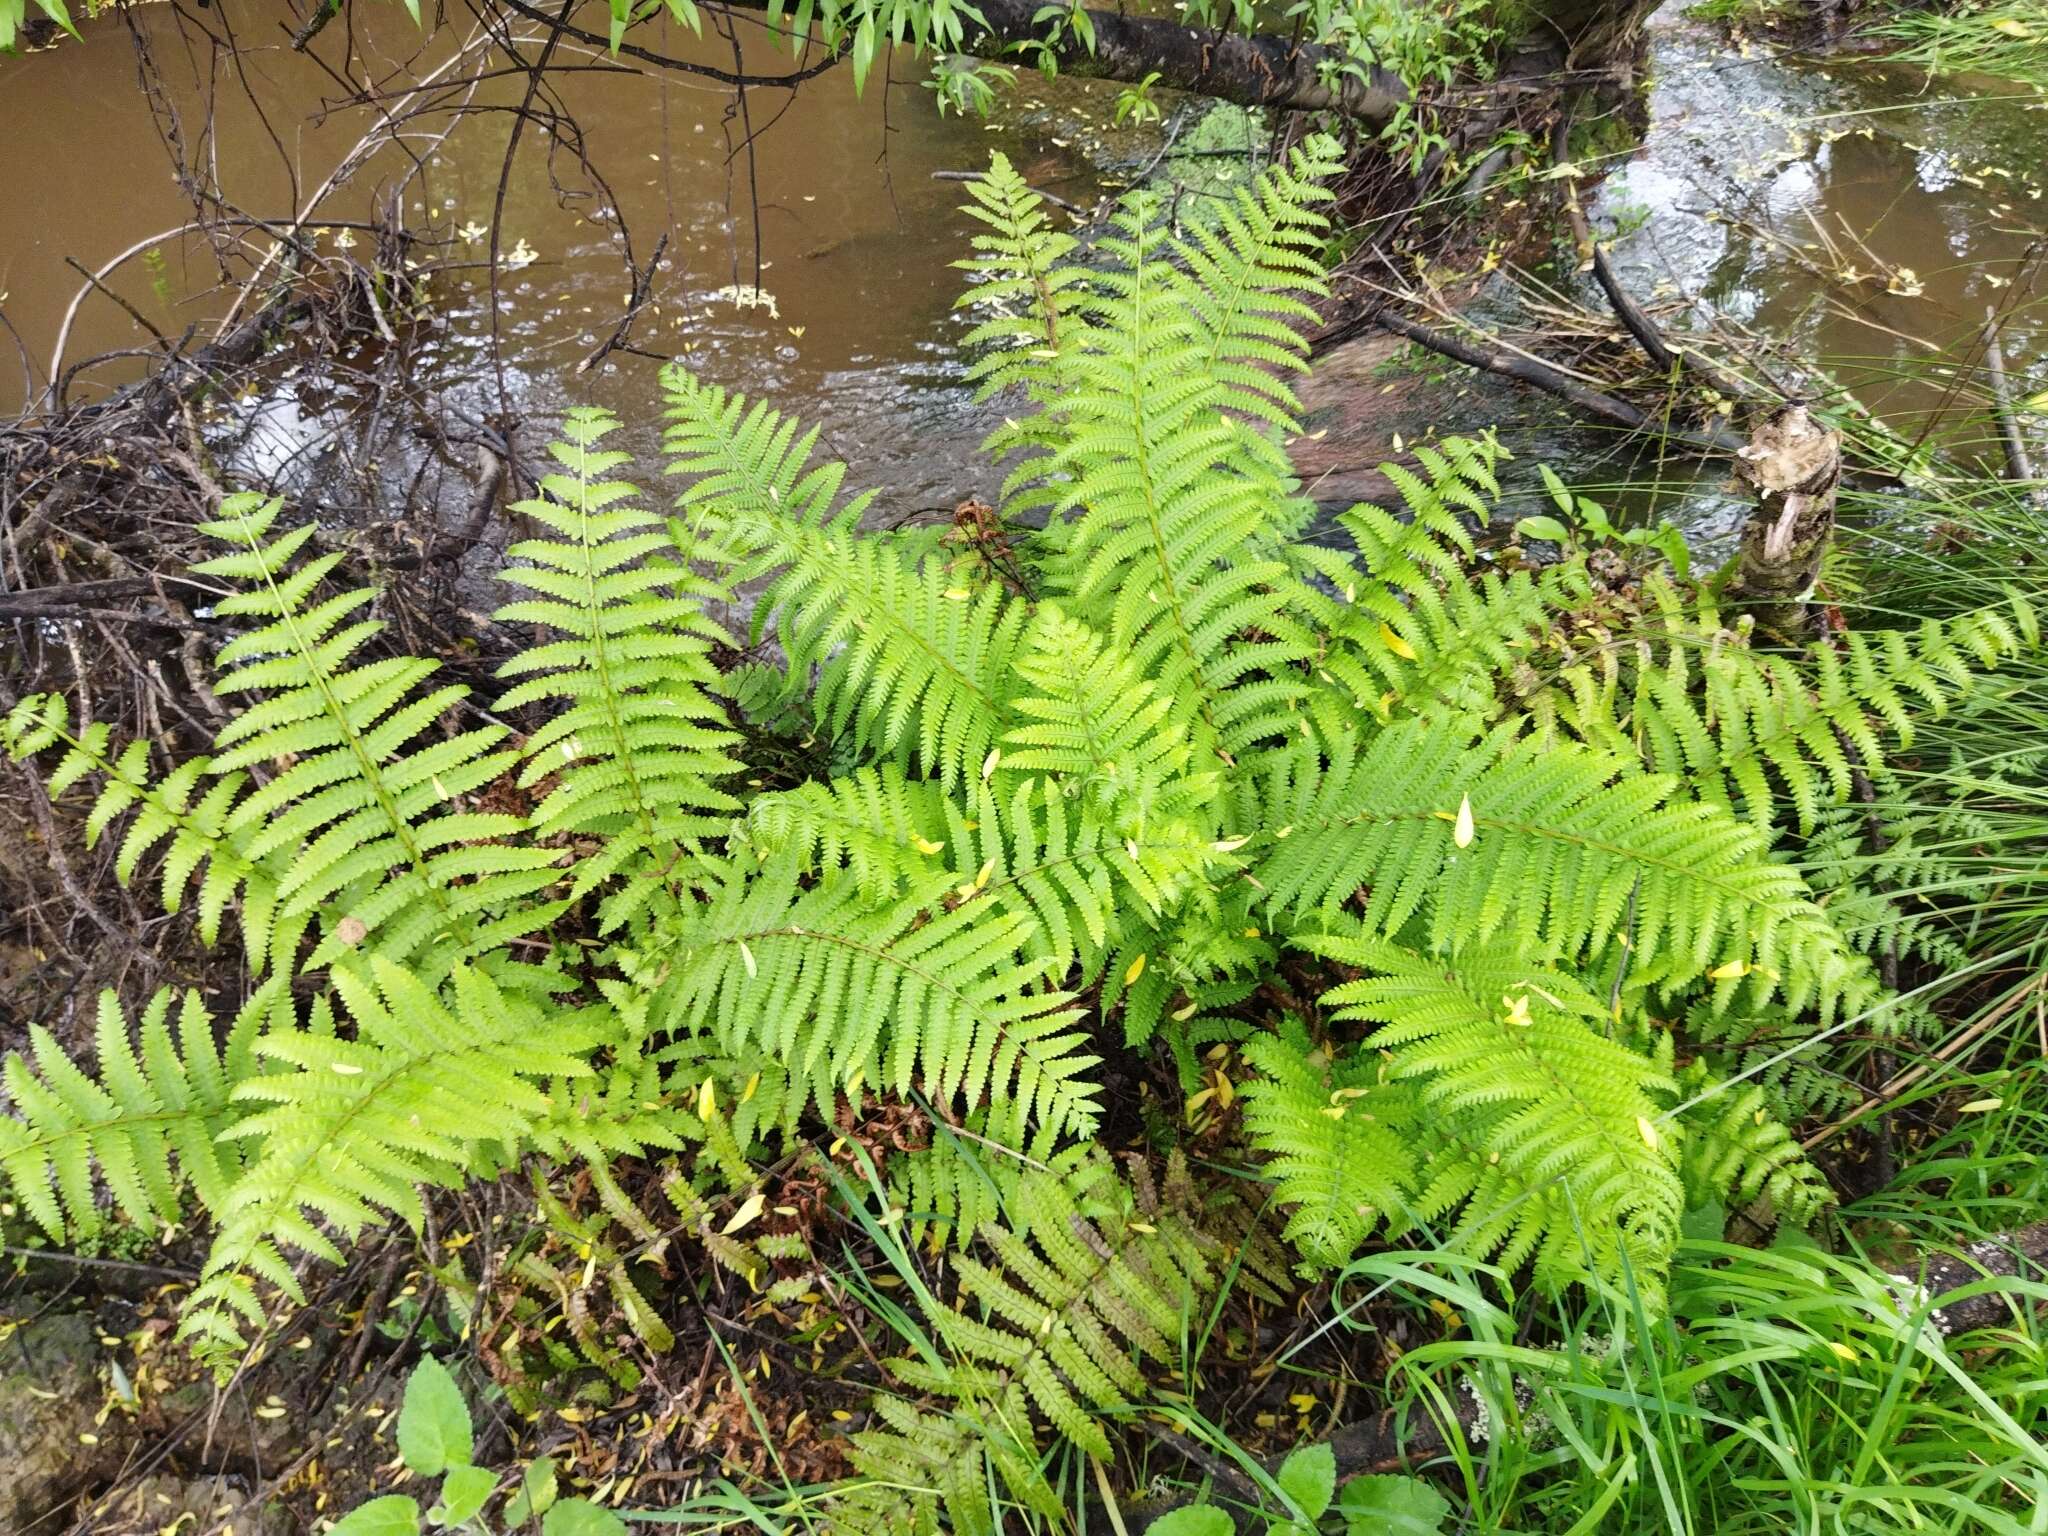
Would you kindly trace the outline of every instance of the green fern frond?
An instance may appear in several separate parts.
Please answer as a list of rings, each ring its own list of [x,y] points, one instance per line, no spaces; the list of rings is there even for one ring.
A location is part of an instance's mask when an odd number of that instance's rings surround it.
[[[45,782],[53,799],[90,775],[101,784],[83,831],[91,848],[123,814],[135,812],[116,854],[115,873],[122,885],[131,883],[144,857],[161,849],[159,899],[166,912],[179,913],[197,876],[197,925],[203,943],[216,945],[223,916],[233,907],[250,973],[260,978],[273,964],[288,969],[312,915],[302,911],[280,919],[278,894],[281,869],[275,856],[262,865],[246,856],[247,835],[230,836],[225,823],[248,781],[238,772],[219,776],[200,793],[214,766],[208,757],[190,758],[159,779],[151,776],[148,744],[137,740],[116,752],[109,727],[96,723],[71,731],[68,702],[58,693],[23,698],[0,727],[0,742],[18,762],[58,746],[64,751]]]
[[[1029,921],[1024,950],[1058,978],[1078,964],[1083,980],[1091,979],[1133,926],[1155,924],[1171,916],[1212,867],[1225,861],[1215,842],[1186,821],[1159,816],[1127,833],[1071,803],[1056,780],[1018,777],[1001,786],[1009,798],[999,799],[997,784],[979,784],[963,802],[946,804],[948,840],[959,881],[948,898],[958,909],[984,905]]]
[[[211,1017],[196,993],[185,994],[172,1027],[170,990],[157,991],[141,1015],[138,1051],[114,993],[101,993],[95,1034],[97,1074],[87,1075],[40,1026],[30,1030],[32,1060],[11,1052],[0,1069],[0,1079],[18,1118],[0,1119],[0,1167],[17,1200],[53,1241],[62,1242],[100,1230],[104,1218],[96,1196],[95,1168],[121,1219],[146,1226],[181,1220],[180,1186],[189,1185],[201,1208],[219,1209],[241,1170],[241,1148],[228,1134],[245,1113],[234,1100],[235,1089],[256,1074],[251,1048],[276,988],[262,990],[236,1017],[223,1042],[216,1043]]]
[[[1262,789],[1260,812],[1292,833],[1262,852],[1255,867],[1273,908],[1299,914],[1356,900],[1366,925],[1391,936],[1420,916],[1429,946],[1474,946],[1502,934],[1522,953],[1568,961],[1594,958],[1625,938],[1631,985],[1673,988],[1713,974],[1724,1007],[1745,986],[1759,1001],[1780,990],[1791,1006],[1837,1011],[1874,999],[1875,978],[1813,901],[1796,872],[1769,859],[1763,837],[1720,807],[1678,799],[1669,776],[1631,773],[1623,759],[1579,747],[1472,737],[1443,723],[1402,722],[1363,742],[1347,736],[1332,744],[1326,761],[1307,745],[1277,758]]]
[[[615,927],[650,898],[682,848],[724,831],[724,815],[740,803],[720,784],[743,767],[730,751],[739,741],[709,690],[718,678],[708,652],[728,637],[706,616],[705,602],[730,597],[687,565],[665,557],[673,539],[655,516],[629,504],[637,488],[603,478],[630,458],[597,447],[619,424],[606,412],[586,408],[571,412],[553,452],[565,472],[542,479],[540,497],[512,507],[556,535],[513,544],[503,579],[539,595],[499,609],[498,620],[545,625],[565,638],[524,650],[501,668],[501,676],[530,678],[497,701],[502,713],[545,699],[563,706],[525,742],[521,788],[551,777],[556,785],[532,815],[535,835],[597,837],[604,849],[578,862],[572,896],[628,872],[627,889],[607,904],[606,927]]]
[[[750,878],[736,865],[710,884],[699,910],[663,933],[657,960],[667,966],[657,1020],[674,1034],[711,1031],[730,1051],[774,1054],[828,1119],[840,1094],[864,1085],[905,1094],[918,1087],[935,1100],[999,1105],[1007,1133],[1021,1137],[1029,1123],[1081,1134],[1096,1120],[1096,1088],[1084,1074],[1098,1059],[1087,1053],[1072,998],[1047,984],[1044,965],[1025,956],[1031,920],[982,901],[945,911],[938,887],[877,908],[864,900],[856,880],[826,878],[808,891],[800,886],[796,859],[782,854]]]
[[[1327,296],[1322,257],[1329,222],[1315,206],[1332,199],[1327,187],[1346,167],[1339,144],[1330,136],[1316,133],[1292,150],[1284,174],[1268,174],[1214,207],[1204,207],[1188,220],[1175,251],[1190,280],[1182,287],[1198,325],[1200,370],[1225,385],[1227,408],[1264,420],[1286,434],[1297,431],[1294,396],[1282,382],[1289,371],[1306,372],[1304,333],[1321,322],[1306,298]]]
[[[1423,1166],[1413,1208],[1424,1220],[1462,1208],[1454,1237],[1484,1252],[1498,1247],[1511,1267],[1534,1254],[1538,1275],[1555,1287],[1591,1272],[1618,1279],[1625,1264],[1640,1285],[1655,1288],[1676,1240],[1686,1192],[1678,1173],[1679,1130],[1660,1118],[1677,1087],[1663,1068],[1605,1034],[1608,1007],[1577,980],[1502,946],[1468,945],[1447,956],[1419,954],[1356,931],[1303,938],[1304,947],[1369,973],[1324,995],[1339,1017],[1377,1025],[1362,1049],[1388,1053],[1388,1076],[1413,1087],[1417,1122],[1445,1140]],[[1565,1200],[1527,1204],[1522,1192],[1561,1188]]]
[[[884,753],[907,766],[912,759],[950,786],[978,770],[990,747],[1025,614],[998,585],[964,586],[935,559],[913,565],[881,540],[854,536],[863,497],[834,513],[831,506],[843,471],[836,465],[807,468],[815,431],[794,442],[795,425],[703,385],[673,367],[663,377],[670,400],[669,448],[679,456],[672,471],[690,476],[681,504],[707,512],[742,560],[732,577],[736,586],[772,577],[756,602],[753,624],[756,640],[772,625],[799,686],[815,675],[816,719],[831,733],[851,731],[857,751]]]
[[[339,1035],[323,998],[305,1028],[269,1030],[253,1048],[275,1070],[243,1079],[232,1096],[250,1110],[228,1129],[236,1140],[260,1139],[260,1147],[214,1212],[219,1226],[200,1280],[189,1297],[179,1330],[203,1357],[223,1368],[247,1345],[242,1331],[267,1322],[255,1282],[267,1283],[297,1302],[304,1294],[284,1251],[292,1248],[332,1264],[343,1259],[334,1237],[351,1238],[387,1212],[420,1224],[422,1186],[462,1183],[480,1143],[516,1148],[549,1110],[542,1084],[587,1073],[583,1056],[599,1038],[585,1015],[547,1011],[528,996],[502,991],[474,966],[454,970],[452,1007],[403,967],[373,959],[374,982],[346,968],[333,973],[336,991],[355,1025],[353,1039]]]
[[[355,589],[315,602],[312,595],[342,558],[332,553],[292,566],[313,532],[312,524],[272,537],[281,501],[238,493],[201,530],[235,550],[194,569],[241,583],[245,590],[220,602],[219,614],[267,621],[221,650],[216,691],[224,697],[262,693],[220,731],[211,771],[222,775],[266,762],[284,765],[269,781],[243,795],[222,823],[227,835],[244,838],[251,862],[277,858],[285,869],[277,885],[280,917],[295,917],[333,902],[347,914],[307,961],[309,968],[327,964],[361,944],[394,963],[431,952],[436,970],[546,924],[553,911],[528,899],[554,881],[552,852],[505,841],[524,828],[519,817],[448,809],[451,803],[500,777],[515,760],[495,747],[506,731],[490,725],[415,747],[416,739],[468,692],[457,685],[418,692],[437,670],[434,662],[402,656],[349,664],[383,626],[353,616],[374,601],[374,589]]]
[[[1005,772],[1053,774],[1106,817],[1128,816],[1139,826],[1152,814],[1180,814],[1213,794],[1217,776],[1210,770],[1195,774],[1187,720],[1176,716],[1173,699],[1147,680],[1134,663],[1050,602],[1038,608],[1014,666],[1028,689],[1010,698],[1009,709],[1024,720],[1004,734],[1000,762]]]
[[[1802,1226],[1834,1201],[1833,1191],[1773,1109],[1764,1087],[1751,1083],[1727,1089],[1709,1073],[1703,1063],[1697,1063],[1679,1078],[1680,1091],[1692,1106],[1680,1116],[1687,1130],[1683,1156],[1687,1187],[1744,1205],[1765,1198],[1779,1220]]]
[[[1218,1247],[1181,1209],[1140,1210],[1120,1181],[1095,1179],[1084,1198],[1066,1178],[1034,1171],[1021,1180],[1014,1196],[1015,1226],[987,1223],[978,1235],[988,1257],[955,1256],[963,1308],[926,1305],[923,1318],[952,1360],[897,1360],[890,1367],[904,1385],[948,1401],[945,1414],[924,1413],[883,1396],[875,1404],[886,1426],[853,1436],[853,1461],[874,1483],[851,1491],[865,1517],[903,1522],[898,1529],[927,1528],[942,1508],[955,1532],[993,1534],[984,1461],[1019,1502],[1056,1518],[1061,1506],[1041,1467],[1033,1419],[1041,1417],[1087,1454],[1106,1458],[1110,1446],[1097,1416],[1127,1409],[1149,1390],[1140,1361],[1174,1362],[1191,1307],[1216,1286]],[[943,1459],[926,1453],[943,1445]]]
[[[1992,609],[1923,624],[1917,631],[1845,631],[1797,656],[1752,651],[1721,631],[1712,609],[1695,615],[1668,582],[1652,582],[1653,627],[1669,637],[1653,647],[1649,638],[1627,638],[1563,669],[1544,695],[1524,703],[1542,730],[1553,721],[1584,741],[1612,750],[1639,750],[1651,768],[1679,776],[1702,799],[1731,808],[1764,830],[1788,818],[1801,834],[1812,833],[1823,811],[1851,800],[1858,779],[1885,781],[1885,734],[1910,747],[1916,711],[1940,719],[1977,677],[2024,646],[2024,619]]]
[[[1086,277],[1084,269],[1064,264],[1078,245],[1072,236],[1053,228],[1043,199],[1022,180],[1005,156],[997,152],[984,178],[969,183],[964,212],[987,228],[972,238],[973,257],[955,264],[971,276],[971,285],[957,303],[987,314],[962,340],[961,346],[975,356],[969,372],[978,384],[978,400],[1012,388],[1040,397],[1053,378],[1048,362],[1057,356]],[[1016,445],[1016,425],[993,434],[987,447],[997,455]]]
[[[850,870],[864,900],[877,904],[899,896],[912,886],[922,888],[948,867],[938,856],[945,850],[945,809],[937,784],[907,778],[891,763],[823,782],[811,781],[787,791],[756,797],[735,833],[765,861],[791,851],[806,870]]]
[[[1288,1019],[1275,1033],[1254,1035],[1243,1044],[1244,1059],[1262,1075],[1242,1084],[1249,1144],[1269,1158],[1262,1172],[1277,1184],[1277,1199],[1291,1210],[1282,1235],[1315,1264],[1342,1265],[1381,1222],[1398,1226],[1415,1178],[1415,1156],[1406,1133],[1415,1115],[1412,1093],[1404,1085],[1382,1082],[1377,1057],[1316,1047],[1298,1020]]]

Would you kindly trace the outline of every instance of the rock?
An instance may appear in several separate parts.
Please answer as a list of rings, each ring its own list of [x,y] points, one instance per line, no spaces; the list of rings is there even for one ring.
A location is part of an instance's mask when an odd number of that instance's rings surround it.
[[[29,1536],[64,1524],[48,1518],[115,1465],[131,1435],[126,1420],[115,1414],[104,1424],[94,1423],[105,1396],[99,1375],[98,1325],[83,1313],[60,1313],[25,1319],[0,1336],[0,1470],[0,1536]]]

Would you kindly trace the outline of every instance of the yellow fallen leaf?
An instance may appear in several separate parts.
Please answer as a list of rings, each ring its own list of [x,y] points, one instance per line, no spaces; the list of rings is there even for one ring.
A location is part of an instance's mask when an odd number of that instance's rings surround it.
[[[1750,967],[1743,961],[1729,961],[1715,967],[1708,972],[1709,979],[1722,980],[1739,979],[1748,974]]]
[[[1470,845],[1475,835],[1474,818],[1469,796],[1463,796],[1457,813],[1453,836],[1455,845],[1461,849]]]
[[[1990,1097],[1972,1101],[1963,1105],[1960,1112],[1965,1114],[1984,1113],[2001,1108],[2003,1101],[2001,1097]]]
[[[2008,37],[2024,40],[2033,38],[2035,34],[2026,24],[2014,18],[2006,17],[1994,20],[1991,24],[1993,29]]]
[[[721,1230],[721,1235],[729,1236],[744,1228],[757,1218],[765,1207],[765,1200],[762,1194],[757,1192],[746,1199]]]
[[[1647,1146],[1653,1149],[1657,1148],[1661,1142],[1655,1126],[1648,1117],[1638,1116],[1637,1123],[1639,1133]]]
[[[1387,623],[1382,621],[1379,626],[1379,634],[1384,644],[1398,656],[1412,661],[1417,659],[1417,654],[1409,643]]]
[[[1146,967],[1148,956],[1142,952],[1129,964],[1124,976],[1124,983],[1126,987],[1133,985],[1142,975]]]

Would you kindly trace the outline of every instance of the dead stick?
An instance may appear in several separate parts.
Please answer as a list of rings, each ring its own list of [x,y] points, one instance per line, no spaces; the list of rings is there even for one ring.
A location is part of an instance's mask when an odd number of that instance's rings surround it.
[[[2009,480],[2032,482],[2035,476],[2029,453],[2012,404],[1995,309],[1987,308],[1984,329],[1986,370],[1993,396],[1994,408],[2005,450]]]

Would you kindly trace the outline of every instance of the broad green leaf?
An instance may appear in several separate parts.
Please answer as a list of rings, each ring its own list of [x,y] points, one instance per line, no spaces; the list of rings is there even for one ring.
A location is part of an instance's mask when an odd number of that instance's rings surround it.
[[[1516,531],[1524,541],[1533,539],[1562,544],[1569,542],[1569,531],[1559,519],[1546,515],[1535,515],[1519,519],[1516,524]]]
[[[444,1524],[457,1525],[469,1520],[479,1512],[499,1481],[498,1474],[488,1469],[469,1465],[458,1465],[450,1468],[443,1482],[440,1513]]]
[[[556,1499],[557,1491],[556,1465],[551,1457],[541,1457],[529,1464],[522,1476],[520,1486],[506,1504],[502,1521],[509,1527],[516,1527],[547,1511]]]
[[[397,1444],[406,1465],[419,1476],[437,1476],[452,1467],[467,1466],[472,1456],[472,1426],[467,1406],[452,1376],[437,1359],[424,1355],[409,1379],[397,1425]]]
[[[416,1536],[420,1528],[418,1504],[409,1496],[387,1495],[358,1506],[333,1527],[328,1536]]]
[[[1286,1458],[1276,1474],[1276,1480],[1283,1493],[1312,1521],[1330,1507],[1335,1490],[1336,1464],[1333,1449],[1325,1444],[1297,1449]]]
[[[542,1536],[626,1536],[627,1529],[622,1518],[612,1511],[582,1498],[565,1500],[555,1504],[547,1511],[542,1523]]]
[[[1355,1479],[1345,1486],[1338,1506],[1345,1519],[1347,1536],[1439,1536],[1451,1505],[1436,1489],[1418,1477],[1395,1475],[1366,1475]]]
[[[1146,1527],[1145,1536],[1234,1536],[1235,1524],[1225,1512],[1204,1506],[1174,1510],[1156,1519]]]

